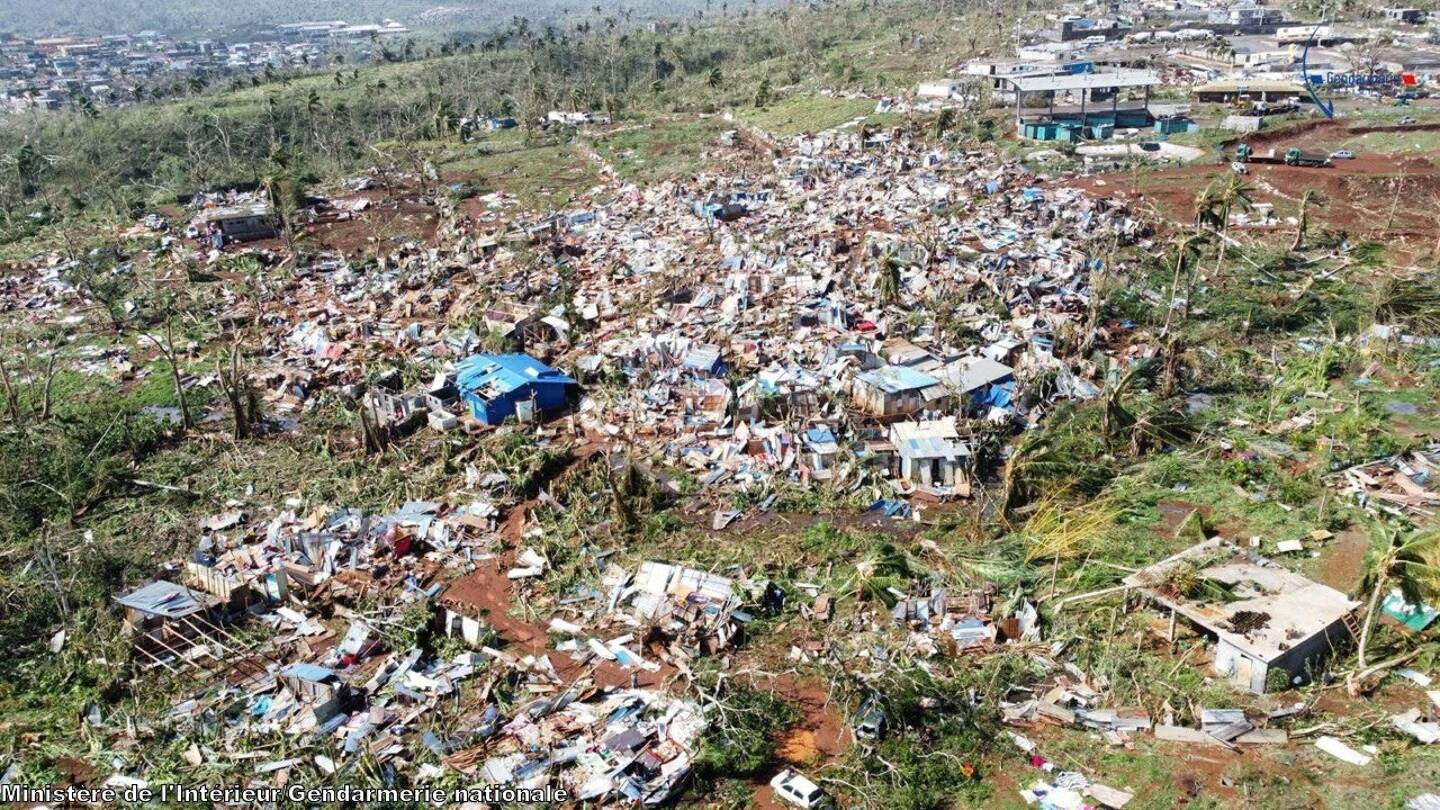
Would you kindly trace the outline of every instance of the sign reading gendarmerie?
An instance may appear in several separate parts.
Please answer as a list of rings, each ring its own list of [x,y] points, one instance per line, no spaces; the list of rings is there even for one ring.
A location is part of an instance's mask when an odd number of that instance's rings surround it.
[[[296,784],[284,788],[162,784],[150,786],[129,785],[123,788],[105,787],[34,787],[6,784],[0,786],[0,803],[98,804],[162,802],[243,805],[275,804],[286,801],[313,805],[371,803],[447,804],[469,802],[516,804],[562,803],[569,800],[568,792],[561,788],[546,787],[533,789],[494,785],[450,790],[438,788],[365,788],[350,786],[309,787]]]

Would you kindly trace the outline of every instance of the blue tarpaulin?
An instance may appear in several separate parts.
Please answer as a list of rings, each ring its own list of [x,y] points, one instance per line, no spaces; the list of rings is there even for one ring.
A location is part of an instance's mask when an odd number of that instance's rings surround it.
[[[887,517],[896,518],[902,518],[909,517],[911,513],[911,507],[907,502],[899,500],[885,499],[879,499],[873,503],[868,507],[867,511],[882,511]]]

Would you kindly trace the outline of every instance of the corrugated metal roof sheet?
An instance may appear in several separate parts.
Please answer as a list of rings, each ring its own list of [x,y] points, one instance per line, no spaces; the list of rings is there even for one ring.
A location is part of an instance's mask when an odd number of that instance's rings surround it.
[[[203,606],[191,591],[176,583],[165,581],[155,581],[117,598],[117,602],[125,607],[137,610],[147,614],[174,618],[178,618],[200,611]]]
[[[691,349],[685,356],[682,365],[686,368],[707,371],[714,369],[721,359],[721,350],[718,346],[708,345]]]
[[[938,380],[926,374],[904,366],[887,366],[857,375],[857,380],[888,393],[897,393],[928,388],[939,384]]]
[[[297,663],[285,667],[280,673],[285,677],[293,677],[306,681],[319,683],[324,682],[335,676],[334,671],[318,665],[306,663]]]
[[[515,391],[530,383],[541,382],[564,384],[576,384],[575,380],[529,355],[521,354],[476,354],[457,364],[455,376],[457,383],[463,390],[472,391],[485,387],[502,394]]]

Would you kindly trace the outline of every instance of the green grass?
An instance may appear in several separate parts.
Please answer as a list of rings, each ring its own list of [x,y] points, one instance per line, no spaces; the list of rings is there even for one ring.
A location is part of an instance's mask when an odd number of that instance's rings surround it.
[[[1419,130],[1407,132],[1374,132],[1355,135],[1338,142],[1334,147],[1352,150],[1358,154],[1390,154],[1432,152],[1440,149],[1440,130]]]
[[[673,120],[661,119],[626,127],[612,134],[603,134],[592,137],[594,150],[612,166],[624,180],[639,184],[649,184],[695,174],[708,166],[705,151],[714,147],[721,133],[731,127],[719,117],[705,117],[692,120]]]
[[[500,190],[517,197],[522,206],[534,210],[542,210],[566,207],[582,194],[603,182],[596,167],[572,145],[564,144],[527,145],[508,135],[498,140],[496,151],[488,153],[489,141],[473,148],[470,155],[439,164],[438,168],[447,176],[454,175],[478,183],[487,190]]]
[[[777,137],[788,137],[806,133],[814,133],[835,127],[860,117],[875,114],[875,101],[865,98],[845,98],[817,96],[796,96],[777,101],[763,108],[744,108],[736,110],[737,117]]]

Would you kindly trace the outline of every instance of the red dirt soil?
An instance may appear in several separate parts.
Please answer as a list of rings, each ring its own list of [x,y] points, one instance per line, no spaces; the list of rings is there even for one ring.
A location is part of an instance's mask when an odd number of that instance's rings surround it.
[[[778,800],[768,782],[785,765],[791,765],[813,777],[813,772],[839,759],[851,745],[852,736],[837,705],[829,700],[828,693],[821,683],[787,674],[772,676],[758,676],[753,681],[757,688],[770,689],[802,711],[802,720],[778,745],[776,767],[767,769],[762,774],[763,781],[756,783],[752,805],[763,810],[782,810],[786,806]]]
[[[1440,237],[1440,227],[1432,214],[1440,204],[1440,168],[1433,159],[1436,153],[1384,155],[1362,153],[1352,160],[1336,160],[1331,168],[1316,168],[1250,163],[1245,181],[1255,189],[1254,202],[1275,204],[1280,224],[1267,230],[1291,231],[1285,219],[1294,215],[1305,192],[1312,189],[1321,194],[1323,205],[1311,207],[1311,218],[1316,227],[1400,243],[1396,247],[1413,253],[1431,249]],[[1161,216],[1178,226],[1187,226],[1193,214],[1196,195],[1212,182],[1232,172],[1227,161],[1165,169],[1139,174],[1139,192]],[[1396,127],[1346,127],[1339,121],[1319,121],[1242,139],[1257,149],[1300,147],[1320,151],[1347,138],[1370,132],[1403,132],[1440,129],[1440,123]],[[1116,172],[1065,181],[1096,195],[1118,198],[1134,197],[1135,174]],[[1227,152],[1242,140],[1238,138],[1226,143]]]

